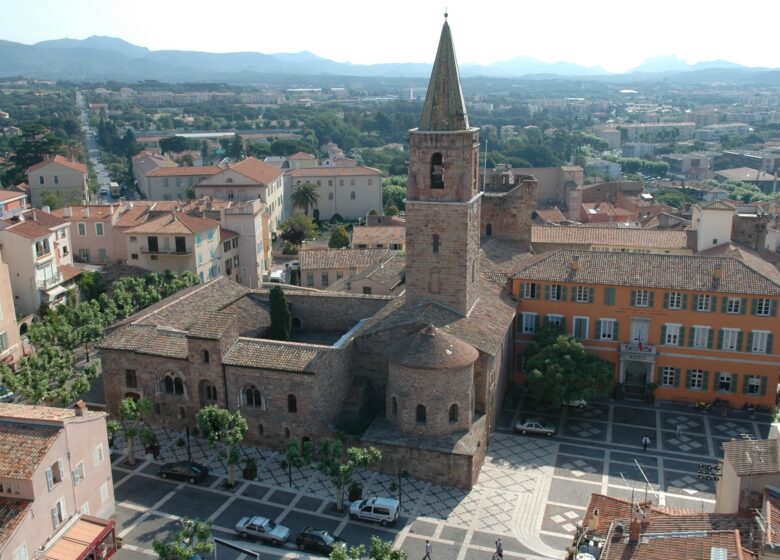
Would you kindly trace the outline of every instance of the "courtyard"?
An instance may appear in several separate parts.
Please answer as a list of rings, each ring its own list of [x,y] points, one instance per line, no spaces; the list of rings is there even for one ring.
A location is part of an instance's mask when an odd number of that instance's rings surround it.
[[[292,488],[286,470],[281,469],[282,455],[245,445],[242,453],[258,460],[258,478],[252,482],[240,479],[232,492],[223,489],[226,472],[217,450],[211,450],[203,440],[190,438],[192,459],[210,466],[211,473],[206,481],[196,486],[159,479],[156,473],[161,463],[188,458],[182,433],[156,429],[162,450],[159,460],[141,460],[131,469],[118,454],[113,456],[118,533],[126,542],[117,559],[153,559],[152,541],[176,531],[179,519],[186,516],[214,521],[214,536],[239,542],[232,527],[242,515],[264,515],[292,529],[291,543],[279,548],[255,544],[264,557],[310,558],[295,549],[294,534],[307,525],[330,530],[351,544],[368,544],[372,534],[392,540],[413,559],[423,556],[426,538],[432,542],[435,558],[470,560],[491,558],[496,538],[503,538],[506,558],[561,558],[584,512],[592,492],[642,500],[647,497],[665,505],[701,511],[714,510],[715,481],[698,478],[699,464],[713,465],[722,454],[721,443],[735,437],[766,437],[770,420],[768,414],[751,419],[737,411],[727,419],[681,407],[622,401],[597,402],[583,410],[565,408],[553,414],[528,410],[521,401],[503,410],[477,485],[469,492],[406,478],[401,485],[402,516],[393,528],[352,520],[334,510],[334,492],[330,483],[311,466],[292,471]],[[364,495],[397,496],[396,477],[370,471],[358,472]],[[515,434],[511,428],[516,418],[535,416],[556,423],[559,432],[551,438]],[[239,554],[220,546],[217,558],[238,558]],[[640,443],[645,434],[652,440],[645,452]],[[121,452],[125,448],[119,440],[115,448]]]

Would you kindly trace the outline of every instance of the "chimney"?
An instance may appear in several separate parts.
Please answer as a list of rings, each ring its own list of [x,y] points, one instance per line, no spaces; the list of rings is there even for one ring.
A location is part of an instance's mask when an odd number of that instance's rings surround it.
[[[46,205],[45,205],[40,209],[45,213],[51,213],[51,209],[50,206]]]
[[[72,209],[70,206],[63,208],[63,216],[66,218],[71,218],[72,216]]]
[[[79,400],[74,406],[75,416],[78,417],[83,417],[86,410],[87,410],[87,406],[85,402],[83,400]]]
[[[113,215],[114,213],[114,208],[113,204],[109,206],[109,215]]]
[[[83,210],[84,217],[87,218],[88,218],[90,214],[90,210],[88,206],[85,206]]]
[[[632,517],[629,528],[629,544],[635,545],[639,543],[641,526],[639,521],[634,517]]]
[[[570,267],[572,272],[577,272],[579,269],[579,256],[577,255],[573,255]]]
[[[718,282],[721,278],[722,274],[722,265],[719,263],[715,265],[713,272],[713,279]]]

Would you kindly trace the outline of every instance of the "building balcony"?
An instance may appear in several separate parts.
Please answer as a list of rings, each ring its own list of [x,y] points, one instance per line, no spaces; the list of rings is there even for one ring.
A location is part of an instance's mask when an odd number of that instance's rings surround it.
[[[645,356],[653,356],[657,355],[657,346],[645,343],[621,343],[620,348],[621,354],[639,354]]]
[[[193,253],[191,249],[186,249],[183,251],[165,247],[159,248],[155,250],[151,250],[147,247],[141,247],[141,252],[145,254],[156,255],[188,256],[191,256]]]
[[[57,275],[45,278],[41,281],[38,282],[39,289],[48,290],[57,286],[64,281],[64,277],[60,272]]]

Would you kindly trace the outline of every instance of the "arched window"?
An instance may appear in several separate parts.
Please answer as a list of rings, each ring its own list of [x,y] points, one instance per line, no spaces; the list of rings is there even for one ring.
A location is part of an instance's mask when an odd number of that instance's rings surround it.
[[[291,435],[290,432],[289,428],[285,427],[284,431],[284,435],[286,439],[289,439]]]
[[[251,407],[262,407],[262,400],[260,391],[253,385],[248,385],[243,388],[242,393],[242,397],[243,405]]]
[[[293,395],[291,394],[287,396],[288,412],[292,413],[296,413],[297,411],[297,398]]]
[[[216,386],[210,382],[206,380],[202,380],[199,386],[199,390],[200,398],[202,403],[211,402],[216,402],[218,398],[218,394]]]
[[[456,404],[452,404],[449,409],[449,422],[452,423],[457,423],[459,418],[459,414],[458,405]]]
[[[416,408],[416,420],[417,424],[422,424],[423,426],[426,422],[426,407],[420,404]]]
[[[203,353],[203,362],[205,363],[209,363],[210,359],[209,352],[208,350],[204,350]]]
[[[443,165],[442,154],[437,152],[433,154],[431,161],[431,188],[440,189],[444,189],[443,172]]]
[[[485,233],[487,237],[492,236],[492,224],[488,223],[486,226],[486,228]]]
[[[262,424],[258,424],[258,434],[262,436],[264,432],[264,428]]]
[[[175,377],[173,381],[174,390],[174,394],[179,395],[183,395],[184,393],[184,388],[183,381],[180,377]]]
[[[433,234],[432,239],[432,245],[433,253],[437,254],[438,252],[439,254],[440,239],[438,234]]]
[[[398,404],[397,400],[395,396],[393,396],[391,400],[392,415],[395,417],[398,413]]]
[[[167,394],[174,394],[174,381],[173,377],[169,374],[167,374],[164,379],[164,392]]]

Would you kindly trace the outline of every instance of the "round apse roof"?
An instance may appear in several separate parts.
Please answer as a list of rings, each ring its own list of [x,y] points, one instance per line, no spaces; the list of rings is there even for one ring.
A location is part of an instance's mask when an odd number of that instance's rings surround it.
[[[391,363],[411,368],[426,369],[456,369],[471,365],[478,359],[479,353],[474,347],[454,336],[432,326],[428,326],[413,334],[391,345],[386,352]]]

